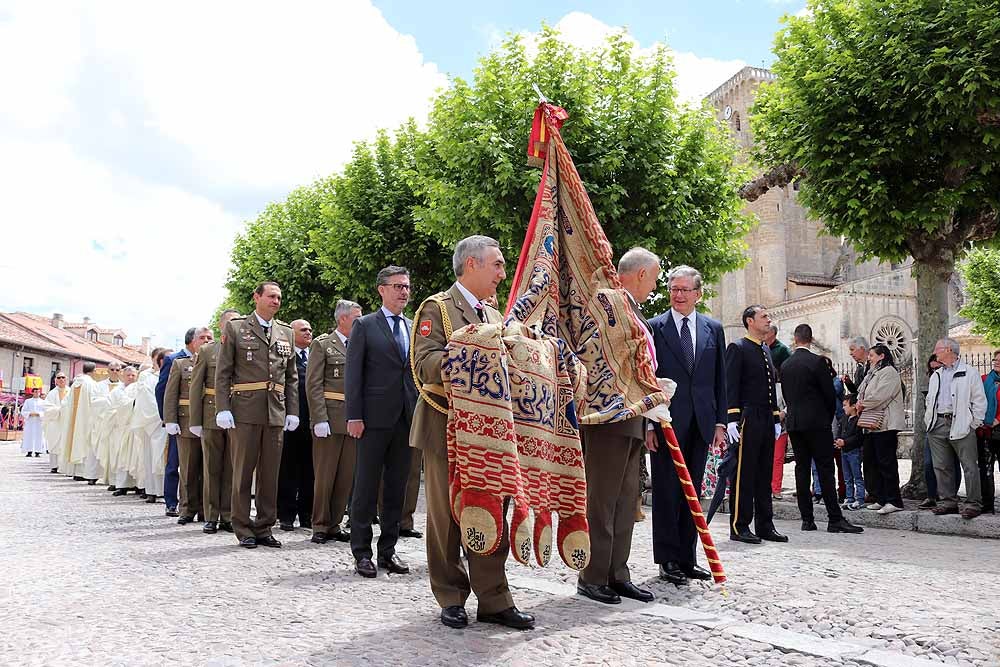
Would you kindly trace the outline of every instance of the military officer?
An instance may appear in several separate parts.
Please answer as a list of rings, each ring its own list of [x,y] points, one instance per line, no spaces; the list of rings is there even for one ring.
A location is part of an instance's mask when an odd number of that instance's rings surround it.
[[[276,517],[276,499],[281,450],[281,429],[292,430],[298,427],[298,376],[293,350],[293,334],[288,324],[274,318],[281,305],[281,288],[276,282],[266,281],[257,286],[253,294],[255,309],[249,316],[234,318],[225,327],[216,370],[216,424],[223,429],[234,429],[233,448],[233,486],[231,504],[232,523],[240,545],[248,549],[258,546],[280,547],[281,543],[271,533]],[[250,514],[251,488],[256,471],[256,518],[251,523]]]
[[[212,332],[206,327],[199,327],[191,331],[191,340],[185,342],[194,356],[176,357],[171,367],[165,390],[163,403],[165,428],[168,434],[177,437],[179,465],[179,487],[178,524],[183,525],[195,521],[196,516],[204,516],[202,497],[202,449],[200,439],[190,431],[190,387],[195,359],[203,344],[212,341]]]
[[[454,521],[450,507],[446,435],[447,409],[442,381],[441,366],[450,332],[446,330],[442,311],[446,313],[452,330],[478,322],[500,323],[500,312],[482,302],[495,294],[497,286],[505,277],[504,260],[497,241],[479,235],[466,238],[457,244],[453,258],[453,267],[458,281],[448,290],[430,297],[420,307],[414,321],[413,346],[413,371],[420,394],[410,433],[410,445],[423,450],[427,512],[426,545],[430,582],[433,594],[441,608],[441,622],[449,627],[460,628],[467,626],[468,618],[464,606],[471,590],[478,598],[477,620],[527,630],[534,626],[534,616],[519,611],[514,605],[504,570],[509,547],[508,528],[505,523],[503,537],[495,552],[487,556],[468,553],[469,573],[461,561],[461,539],[459,525]]]
[[[730,539],[758,545],[762,540],[787,543],[788,537],[778,533],[774,526],[770,485],[773,465],[774,443],[780,432],[780,416],[776,395],[776,372],[767,345],[762,342],[772,321],[763,305],[750,305],[743,311],[742,320],[748,334],[727,346],[725,358],[727,374],[728,420],[727,432],[732,446],[739,446],[731,494]],[[756,534],[748,529],[751,521],[755,524]]]
[[[314,489],[312,511],[312,543],[323,544],[332,539],[343,542],[350,542],[350,534],[341,527],[351,489],[357,453],[357,440],[348,435],[344,398],[346,353],[353,322],[363,313],[360,305],[351,301],[339,300],[335,308],[336,329],[332,333],[320,335],[312,341],[309,351],[309,363],[306,370],[306,394],[313,426],[312,454],[314,469]]]
[[[231,519],[232,469],[232,449],[228,431],[219,428],[216,422],[216,401],[215,376],[220,347],[220,343],[214,341],[201,346],[194,364],[190,390],[190,431],[201,438],[203,458],[203,502],[206,522],[202,528],[205,533],[216,533],[220,529],[233,533]],[[218,327],[220,332],[224,332],[229,321],[240,314],[235,309],[226,309],[219,316]]]

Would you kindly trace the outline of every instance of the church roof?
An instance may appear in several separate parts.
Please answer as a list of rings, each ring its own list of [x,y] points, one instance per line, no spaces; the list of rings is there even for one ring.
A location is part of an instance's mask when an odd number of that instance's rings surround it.
[[[51,353],[64,354],[64,350],[49,340],[9,320],[0,313],[0,343],[5,343],[16,346],[21,346]]]
[[[52,326],[48,317],[22,312],[0,314],[1,318],[13,323],[39,337],[48,340],[54,347],[61,348],[62,354],[96,362],[102,364],[107,364],[116,359],[92,343],[69,331]]]
[[[787,279],[795,284],[813,286],[830,287],[834,287],[842,284],[842,280],[840,279],[818,274],[792,273],[787,273]]]

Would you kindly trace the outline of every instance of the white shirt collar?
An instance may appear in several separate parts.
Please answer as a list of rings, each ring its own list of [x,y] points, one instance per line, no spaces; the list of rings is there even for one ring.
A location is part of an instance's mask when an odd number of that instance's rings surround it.
[[[383,314],[386,318],[386,319],[391,321],[396,315],[383,305],[380,309]],[[401,312],[399,317],[404,318]]]
[[[675,325],[679,330],[682,325],[682,319],[686,317],[671,307],[670,311]],[[686,316],[689,322],[689,326],[693,328],[695,324],[697,315],[697,311],[693,311],[690,315]]]
[[[308,353],[306,349],[297,347],[293,345],[294,353],[295,351],[296,356],[298,356],[303,352],[307,352],[308,357]]]
[[[478,307],[484,309],[484,307],[480,300],[477,298],[466,288],[460,282],[456,281],[456,285],[461,294],[474,309]]]
[[[260,317],[260,315],[255,311],[254,310],[254,314],[261,326],[265,328],[269,327],[271,325],[271,321],[267,321]]]
[[[343,335],[339,330],[335,330],[335,332],[338,337],[342,343],[346,346],[348,339],[348,337]]]

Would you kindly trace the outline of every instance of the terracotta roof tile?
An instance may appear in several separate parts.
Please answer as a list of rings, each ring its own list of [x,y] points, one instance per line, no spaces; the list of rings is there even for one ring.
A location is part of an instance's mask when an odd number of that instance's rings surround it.
[[[110,363],[114,358],[76,334],[51,325],[49,318],[22,312],[1,314],[1,317],[40,337],[48,340],[57,347],[62,349],[68,356],[81,358],[104,364]]]

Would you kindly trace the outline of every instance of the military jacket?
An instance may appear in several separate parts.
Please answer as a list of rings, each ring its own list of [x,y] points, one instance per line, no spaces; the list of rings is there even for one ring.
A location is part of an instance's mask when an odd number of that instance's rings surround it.
[[[194,360],[190,357],[181,357],[173,361],[165,390],[163,406],[165,423],[175,423],[180,425],[182,435],[187,437],[191,435],[188,431],[190,424],[190,389],[193,372]]]
[[[219,343],[214,341],[205,344],[200,348],[193,367],[190,389],[191,408],[190,413],[190,424],[209,429],[219,430],[216,421],[216,413],[215,376],[219,351]]]
[[[328,334],[323,334],[313,339],[309,349],[309,361],[306,368],[306,392],[311,421],[314,425],[327,420],[333,434],[347,434],[346,414],[344,402],[345,384],[346,349],[336,332]]]
[[[768,410],[773,416],[774,423],[779,423],[780,417],[776,395],[776,370],[771,360],[769,347],[759,341],[746,336],[728,345],[725,357],[727,377],[728,411],[728,422],[742,423],[743,411],[748,408]]]
[[[293,332],[288,324],[274,318],[267,333],[252,312],[248,317],[234,318],[227,324],[219,350],[215,381],[217,411],[231,411],[237,423],[283,426],[287,415],[298,415],[298,376],[293,348]]]

